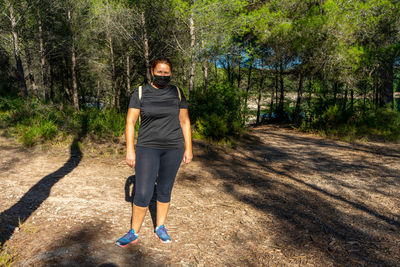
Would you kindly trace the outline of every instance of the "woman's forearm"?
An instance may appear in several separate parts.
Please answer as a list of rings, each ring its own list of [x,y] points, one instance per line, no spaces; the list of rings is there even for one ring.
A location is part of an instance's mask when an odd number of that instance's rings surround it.
[[[186,150],[192,150],[191,130],[191,128],[190,119],[189,121],[189,119],[184,121],[181,125],[184,137],[185,147]]]
[[[133,123],[127,123],[126,126],[126,133],[125,131],[126,137],[126,143],[127,151],[134,151],[134,144],[135,128]]]

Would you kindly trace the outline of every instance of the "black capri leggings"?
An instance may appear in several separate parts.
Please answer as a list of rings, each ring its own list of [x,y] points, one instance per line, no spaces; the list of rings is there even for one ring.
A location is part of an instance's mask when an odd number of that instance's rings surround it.
[[[176,175],[182,161],[185,148],[173,149],[158,149],[139,146],[136,146],[135,153],[136,153],[135,172],[136,179],[135,186],[134,204],[141,207],[147,207],[149,204],[153,194],[155,182],[157,181],[157,201],[164,203],[170,202],[172,189]]]

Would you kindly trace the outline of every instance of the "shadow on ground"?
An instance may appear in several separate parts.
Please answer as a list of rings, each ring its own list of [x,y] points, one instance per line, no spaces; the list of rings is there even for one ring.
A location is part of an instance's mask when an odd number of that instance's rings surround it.
[[[334,141],[316,139],[269,129],[264,134],[275,138],[284,145],[261,142],[257,143],[257,138],[243,143],[236,148],[242,157],[230,157],[219,148],[199,143],[208,153],[198,155],[196,159],[211,173],[214,179],[221,179],[224,191],[238,200],[274,217],[272,227],[276,227],[279,233],[274,240],[276,246],[282,249],[288,257],[298,253],[313,255],[317,252],[325,257],[321,262],[332,262],[336,265],[357,266],[361,265],[396,266],[400,259],[400,255],[397,248],[399,243],[398,233],[400,224],[389,215],[371,206],[366,199],[361,199],[345,194],[350,190],[362,190],[365,195],[372,192],[382,194],[396,200],[396,196],[390,194],[385,188],[399,184],[400,170],[371,162],[366,159],[345,159],[336,157],[325,152],[327,148],[352,151],[360,151],[393,160],[398,157],[399,151],[390,149],[384,152],[374,150],[370,147],[361,145],[356,146],[339,144]],[[321,183],[332,183],[337,188],[336,192],[330,192],[303,177],[318,176]],[[341,177],[345,178],[352,175],[363,181],[380,177],[372,184],[351,184],[351,181],[342,181]],[[242,154],[241,151],[251,151],[251,154]],[[302,144],[302,151],[295,147]],[[232,242],[240,242],[239,239]]]
[[[78,166],[82,158],[82,153],[80,149],[80,144],[87,134],[88,126],[88,119],[85,115],[82,119],[82,123],[80,131],[76,138],[75,137],[70,147],[70,157],[64,165],[54,172],[45,176],[25,193],[23,197],[16,203],[8,209],[0,213],[0,243],[3,244],[12,236],[15,230],[19,225],[24,223],[40,206],[49,196],[51,189],[54,185]]]
[[[159,263],[154,259],[150,259],[151,255],[146,254],[140,243],[123,248],[116,246],[112,240],[107,240],[104,233],[108,232],[107,224],[100,222],[96,224],[88,224],[57,239],[48,247],[45,252],[40,253],[20,263],[21,266],[71,266],[106,267],[129,266],[166,266],[163,264]]]

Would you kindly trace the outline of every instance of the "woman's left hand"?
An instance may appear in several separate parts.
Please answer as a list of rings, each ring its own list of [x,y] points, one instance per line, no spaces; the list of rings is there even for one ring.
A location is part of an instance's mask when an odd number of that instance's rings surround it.
[[[186,164],[190,163],[192,161],[193,155],[191,150],[185,150],[183,158],[183,162]]]

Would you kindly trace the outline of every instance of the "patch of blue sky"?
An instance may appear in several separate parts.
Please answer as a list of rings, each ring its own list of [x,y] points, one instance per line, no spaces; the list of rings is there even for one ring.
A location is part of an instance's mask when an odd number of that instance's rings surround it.
[[[252,67],[256,69],[272,70],[276,68],[269,58],[274,56],[274,51],[273,53],[272,49],[265,53],[266,57],[262,58],[258,56],[254,57],[245,50],[241,51],[241,57],[242,59],[240,65],[241,68],[248,68],[252,63]],[[301,58],[297,57],[293,57],[289,61],[288,60],[284,66],[285,69],[290,69],[295,68],[302,63]],[[228,60],[229,55],[224,54],[217,56],[217,68],[227,68]],[[261,61],[264,60],[264,62]]]

